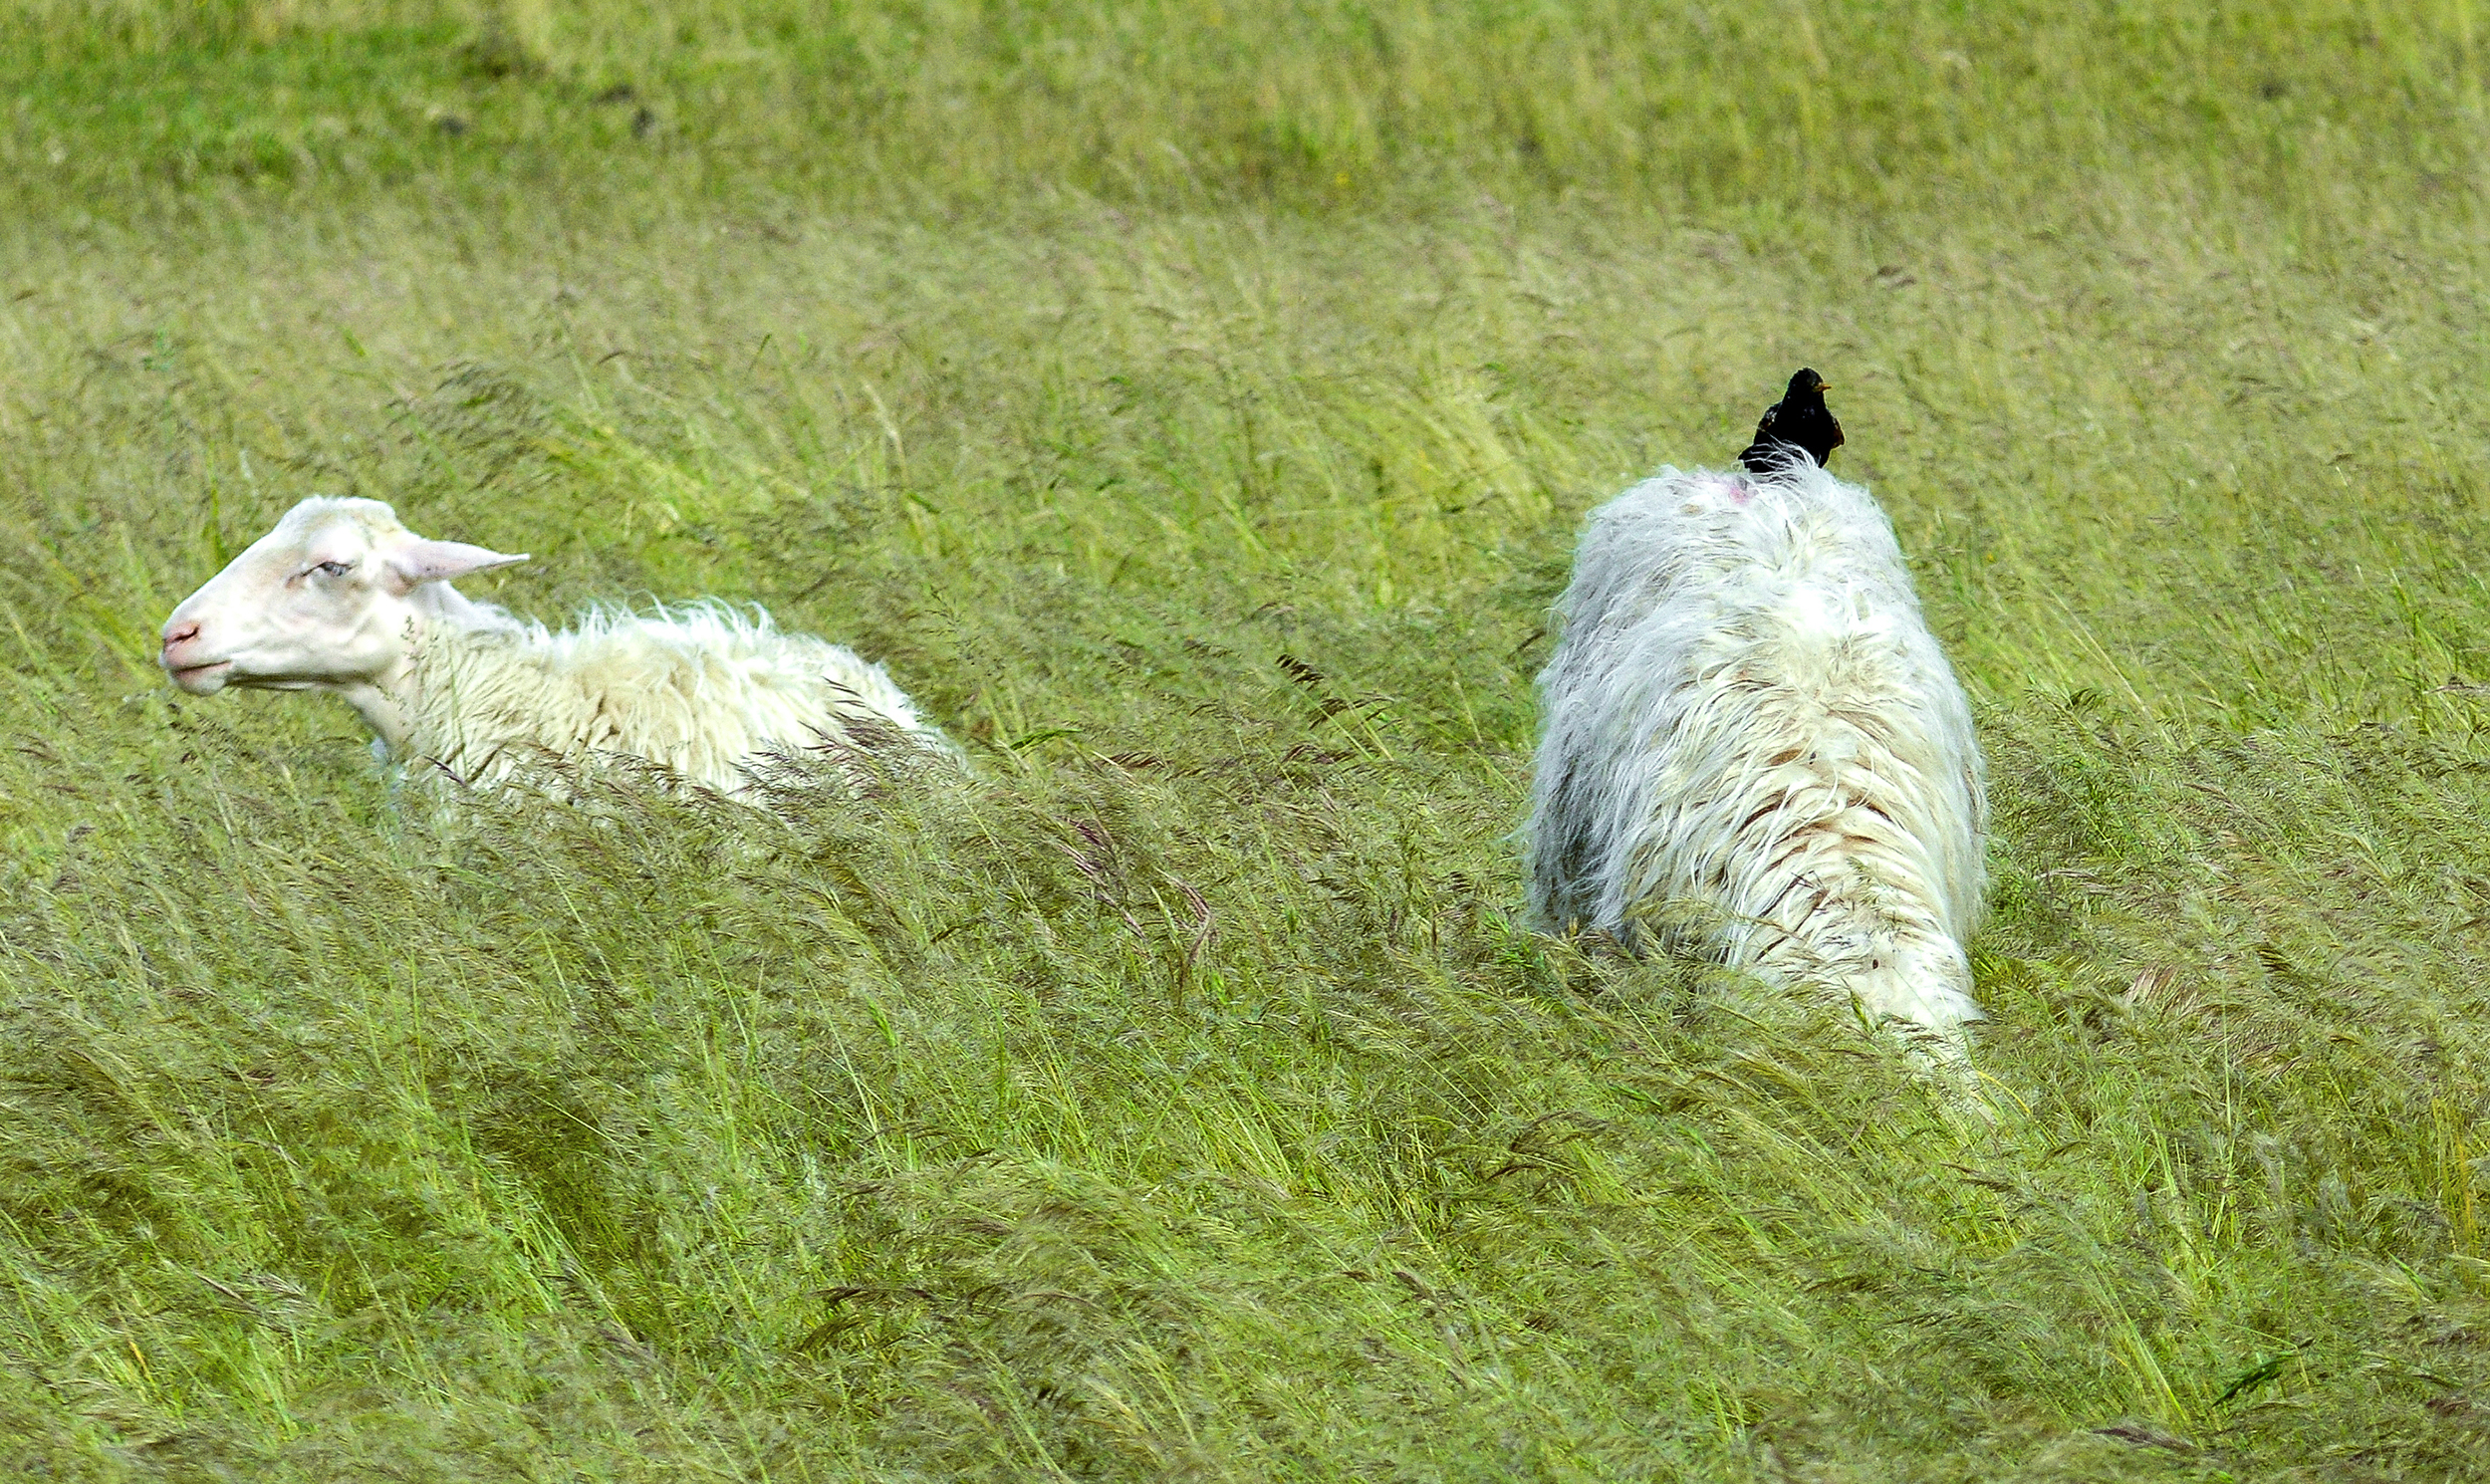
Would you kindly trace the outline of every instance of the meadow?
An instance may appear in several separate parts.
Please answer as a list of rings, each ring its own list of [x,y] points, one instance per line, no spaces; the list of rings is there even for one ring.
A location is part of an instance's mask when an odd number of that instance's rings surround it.
[[[2490,1455],[2490,509],[2480,413],[2490,276],[2490,22],[2467,0],[1582,1],[730,0],[7,0],[0,54],[0,1475],[48,1479],[2464,1480]],[[1652,467],[1726,462],[1797,365],[1823,370],[1851,440],[1833,462],[1889,510],[1992,761],[1994,918],[1973,945],[1990,1120],[1961,1116],[1885,1036],[1698,961],[1591,953],[1523,926],[1516,852],[1549,617],[1583,513]],[[282,694],[179,695],[151,663],[173,603],[309,493],[386,498],[416,530],[536,556],[467,590],[554,622],[584,604],[720,594],[876,656],[975,757],[971,788],[892,783],[862,804],[793,769],[762,812],[620,776],[577,808],[491,797],[444,817],[401,804],[342,702]]]

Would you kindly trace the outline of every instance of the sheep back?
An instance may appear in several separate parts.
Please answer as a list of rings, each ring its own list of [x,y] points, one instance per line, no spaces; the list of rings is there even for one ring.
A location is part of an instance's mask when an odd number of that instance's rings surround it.
[[[1533,909],[1542,927],[1604,929],[1632,948],[1646,930],[1699,934],[1726,960],[1776,980],[1847,988],[1873,1017],[1893,1015],[1942,1032],[1979,1016],[1961,946],[1983,912],[1984,770],[1966,699],[1921,614],[1889,522],[1867,492],[1809,464],[1762,476],[1662,470],[1592,514],[1560,610],[1563,637],[1538,681],[1544,714],[1525,849]]]
[[[754,765],[771,757],[826,745],[861,752],[884,751],[892,744],[959,763],[957,746],[923,719],[881,668],[841,645],[776,629],[765,614],[704,603],[659,609],[652,615],[596,611],[558,633],[534,624],[454,627],[427,636],[416,658],[411,752],[470,782],[493,782],[532,757],[618,755],[646,759],[694,781],[731,793],[751,785]]]

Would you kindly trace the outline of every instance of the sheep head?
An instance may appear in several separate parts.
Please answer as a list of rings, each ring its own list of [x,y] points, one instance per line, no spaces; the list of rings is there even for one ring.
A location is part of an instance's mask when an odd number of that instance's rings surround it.
[[[206,696],[230,685],[351,692],[387,687],[408,662],[410,644],[428,618],[463,601],[443,585],[454,579],[528,559],[466,544],[420,538],[404,528],[388,505],[375,500],[315,497],[299,503],[276,526],[177,607],[162,627],[158,661],[183,691]]]

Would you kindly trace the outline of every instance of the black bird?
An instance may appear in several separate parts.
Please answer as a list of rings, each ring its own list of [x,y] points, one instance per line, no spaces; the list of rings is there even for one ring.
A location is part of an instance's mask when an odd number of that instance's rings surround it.
[[[1821,467],[1845,440],[1839,423],[1825,403],[1824,394],[1830,387],[1812,369],[1801,369],[1791,377],[1783,400],[1766,409],[1757,427],[1754,442],[1739,455],[1744,467],[1754,473],[1773,473],[1803,454]]]

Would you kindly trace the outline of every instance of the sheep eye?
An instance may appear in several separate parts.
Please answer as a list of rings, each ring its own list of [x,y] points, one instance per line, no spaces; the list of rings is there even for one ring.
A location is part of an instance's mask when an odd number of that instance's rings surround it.
[[[313,571],[326,577],[341,577],[351,571],[353,564],[349,562],[333,561],[325,561],[314,566]]]

